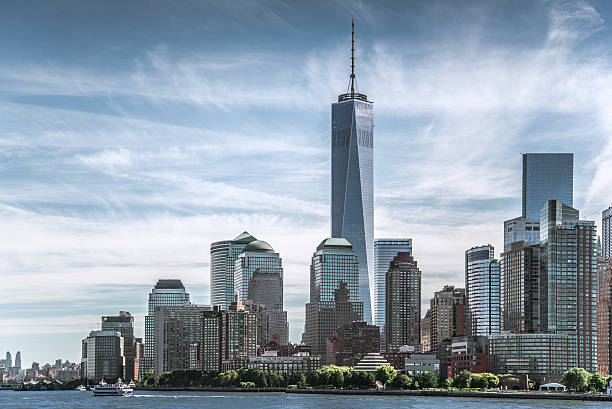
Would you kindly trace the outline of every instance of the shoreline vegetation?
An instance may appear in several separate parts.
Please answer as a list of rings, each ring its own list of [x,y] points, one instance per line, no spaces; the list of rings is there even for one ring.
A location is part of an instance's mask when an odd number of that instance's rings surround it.
[[[511,375],[496,375],[489,373],[472,373],[464,370],[451,379],[444,379],[431,372],[427,372],[412,376],[405,373],[398,373],[390,365],[384,365],[377,368],[375,372],[352,372],[352,368],[332,365],[326,365],[307,375],[300,373],[283,376],[273,372],[254,369],[229,370],[224,372],[210,372],[194,370],[179,370],[167,372],[156,378],[151,371],[146,373],[141,380],[137,380],[135,390],[148,391],[238,392],[264,392],[320,394],[424,396],[530,399],[546,399],[606,401],[612,401],[612,397],[605,396],[606,388],[612,377],[607,379],[597,374],[590,374],[583,369],[574,368],[566,372],[563,376],[562,382],[570,392],[555,392],[538,391],[533,381],[529,381],[529,391],[520,389],[518,379]],[[86,381],[80,379],[72,379],[63,383],[51,382],[47,380],[35,384],[25,383],[15,390],[27,391],[40,390],[67,390],[74,389]],[[114,379],[106,379],[107,382],[114,383]],[[98,383],[89,381],[89,386]]]

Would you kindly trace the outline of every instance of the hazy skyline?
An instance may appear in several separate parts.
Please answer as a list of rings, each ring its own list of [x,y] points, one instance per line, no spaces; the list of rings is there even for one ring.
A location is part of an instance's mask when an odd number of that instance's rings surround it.
[[[357,85],[374,103],[374,163],[375,237],[412,237],[413,254],[421,270],[423,304],[446,283],[464,287],[464,250],[491,242],[498,256],[503,247],[503,221],[521,215],[521,152],[574,152],[574,205],[584,218],[601,223],[601,211],[612,203],[612,36],[612,7],[603,1],[464,1],[399,2],[331,1],[326,2],[242,1],[154,1],[112,1],[5,1],[0,8],[0,227],[5,233],[0,252],[0,353],[21,351],[24,368],[33,361],[80,360],[80,341],[100,325],[101,316],[128,310],[135,316],[137,336],[143,336],[148,294],[158,278],[180,278],[196,304],[209,303],[209,246],[212,241],[230,239],[245,230],[270,243],[283,259],[285,295],[292,341],[298,343],[303,327],[310,259],[317,245],[329,235],[331,104],[346,90],[350,68],[350,20],[355,17],[357,49]]]

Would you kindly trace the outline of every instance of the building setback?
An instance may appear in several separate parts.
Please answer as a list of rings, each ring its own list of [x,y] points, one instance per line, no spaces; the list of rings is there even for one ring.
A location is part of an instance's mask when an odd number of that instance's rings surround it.
[[[258,338],[262,339],[262,343],[258,342],[259,345],[264,345],[273,340],[279,344],[284,345],[288,343],[288,329],[287,312],[283,310],[283,280],[281,275],[277,269],[271,269],[261,268],[254,271],[248,285],[248,303],[266,307],[264,311],[267,315],[266,321],[268,322],[265,334],[260,334]]]
[[[252,235],[245,231],[233,239],[215,242],[211,244],[210,251],[210,297],[212,305],[220,305],[223,309],[227,309],[234,300],[234,277],[235,261],[248,244],[257,240]]]
[[[389,268],[389,264],[399,252],[404,252],[412,254],[412,239],[408,238],[380,238],[374,240],[374,270],[373,293],[374,317],[374,324],[384,330],[385,320],[385,305],[386,273]]]
[[[249,284],[255,272],[259,271],[267,273],[275,273],[279,275],[281,281],[280,286],[281,290],[280,295],[280,300],[282,305],[282,282],[283,276],[282,259],[267,242],[259,240],[250,243],[245,246],[242,252],[235,261],[234,276],[234,291],[238,300],[244,303],[248,301],[248,294]]]
[[[501,327],[500,304],[500,262],[494,258],[494,247],[490,245],[474,247],[465,252],[465,262],[466,302],[468,319],[467,324],[469,335],[485,335],[499,332]]]
[[[367,95],[356,92],[355,86],[354,59],[347,93],[338,96],[338,102],[332,104],[331,167],[331,237],[346,238],[352,245],[359,261],[359,272],[358,299],[363,305],[364,320],[372,324],[369,276],[373,274],[374,215],[373,208],[373,187],[374,183],[373,172],[373,103],[367,100]]]
[[[386,276],[386,309],[385,326],[386,352],[397,352],[401,346],[408,346],[414,352],[419,352],[421,340],[420,330],[421,308],[421,273],[414,258],[408,252],[400,252],[391,260]]]

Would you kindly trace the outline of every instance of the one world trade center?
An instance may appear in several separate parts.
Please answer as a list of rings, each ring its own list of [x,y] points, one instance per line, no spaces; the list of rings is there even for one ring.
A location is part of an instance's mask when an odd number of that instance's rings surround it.
[[[373,212],[373,103],[367,100],[367,95],[356,92],[354,46],[354,25],[353,23],[351,70],[349,85],[347,92],[338,96],[338,102],[332,104],[332,129],[331,148],[332,154],[331,233],[332,237],[343,237],[351,243],[359,259],[359,300],[363,302],[363,319],[369,323],[372,322],[369,278],[372,274],[373,262],[373,235],[374,231]]]

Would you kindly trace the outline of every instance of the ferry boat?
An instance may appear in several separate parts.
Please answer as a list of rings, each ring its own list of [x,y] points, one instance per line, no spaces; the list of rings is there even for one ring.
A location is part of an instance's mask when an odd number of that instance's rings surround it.
[[[74,389],[77,391],[85,391],[88,389],[85,386],[81,385],[80,385]]]
[[[103,380],[96,386],[92,389],[94,396],[122,396],[129,395],[133,393],[133,389],[123,383],[120,378],[116,384],[108,384]]]

